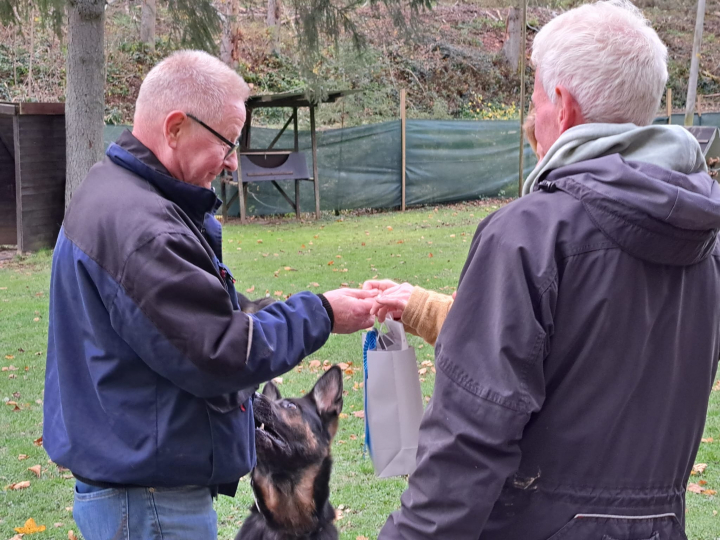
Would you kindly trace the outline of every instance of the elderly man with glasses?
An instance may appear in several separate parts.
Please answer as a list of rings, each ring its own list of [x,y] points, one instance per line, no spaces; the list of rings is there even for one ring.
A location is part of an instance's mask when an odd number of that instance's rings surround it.
[[[209,185],[223,171],[237,169],[236,142],[243,128],[248,87],[234,71],[204,52],[182,51],[171,55],[150,71],[139,91],[132,133],[125,132],[108,148],[106,158],[92,168],[69,206],[53,255],[50,318],[44,411],[44,445],[52,461],[71,470],[76,478],[74,517],[86,540],[173,538],[211,539],[217,537],[217,520],[211,499],[219,493],[233,496],[239,481],[255,464],[254,423],[251,398],[259,384],[287,371],[324,344],[331,332],[348,333],[373,325],[369,313],[374,293],[346,289],[318,295],[304,291],[252,315],[241,312],[231,272],[222,262],[221,227],[213,215],[220,203]]]

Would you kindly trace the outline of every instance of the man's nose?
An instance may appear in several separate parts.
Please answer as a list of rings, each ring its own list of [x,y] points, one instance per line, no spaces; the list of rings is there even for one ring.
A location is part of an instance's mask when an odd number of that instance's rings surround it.
[[[238,155],[236,150],[231,152],[226,157],[223,164],[224,168],[230,172],[237,170],[238,166]]]

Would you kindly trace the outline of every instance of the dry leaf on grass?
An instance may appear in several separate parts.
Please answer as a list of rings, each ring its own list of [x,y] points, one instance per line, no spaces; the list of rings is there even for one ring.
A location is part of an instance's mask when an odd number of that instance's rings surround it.
[[[33,518],[29,518],[25,523],[23,527],[17,527],[13,530],[21,534],[33,534],[47,530],[43,524],[38,526]]]
[[[18,456],[18,460],[23,460],[28,459],[29,456],[26,454],[21,454],[19,455]]]
[[[43,438],[42,436],[32,442],[36,446],[42,446],[43,444]]]
[[[353,415],[358,418],[364,418],[365,416],[364,410],[362,411],[357,411],[353,412]]]
[[[254,284],[253,286],[249,287],[251,288],[246,289],[246,292],[250,293],[254,292],[255,288]]]
[[[312,368],[318,368],[321,366],[321,362],[318,360],[311,360],[309,364],[309,367]]]
[[[701,486],[696,483],[689,483],[687,487],[687,491],[692,493],[701,494],[703,490]]]
[[[712,438],[714,437],[710,437],[706,438],[702,438],[701,441],[703,443],[712,443],[714,439]]]
[[[6,489],[11,490],[18,490],[28,488],[30,487],[30,481],[22,481],[20,482],[14,483],[9,485]]]
[[[78,538],[75,534],[73,530],[68,530],[68,540],[78,540]]]
[[[41,476],[41,465],[34,465],[36,466],[28,467],[27,470],[33,472],[36,476],[38,478],[42,477]]]
[[[706,469],[708,465],[705,463],[698,463],[694,465],[692,469],[691,474],[695,475],[699,474],[703,474]]]

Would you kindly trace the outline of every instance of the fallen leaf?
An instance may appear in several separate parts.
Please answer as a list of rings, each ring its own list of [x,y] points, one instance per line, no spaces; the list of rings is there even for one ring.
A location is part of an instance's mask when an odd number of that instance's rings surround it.
[[[282,296],[283,292],[281,289],[280,291],[276,291],[275,290],[274,295],[279,297]]]
[[[251,288],[246,289],[246,292],[250,293],[254,292],[255,288],[254,284],[253,286],[249,287]]]
[[[357,436],[353,434],[351,434],[349,438],[352,440],[356,440],[357,438]]]
[[[41,465],[35,465],[37,466],[28,467],[27,469],[35,474],[37,478],[40,478],[41,474]]]
[[[54,523],[54,527],[56,528],[63,527],[64,525],[64,523],[60,522],[56,522],[58,523]]]
[[[277,384],[282,384],[283,382],[283,378],[281,377],[275,377],[272,381]]]
[[[356,536],[356,540],[369,540],[369,538],[364,536]]]
[[[22,481],[12,484],[10,484],[7,488],[7,489],[12,490],[17,490],[24,489],[30,487],[30,481]]]
[[[698,483],[701,486],[707,485],[707,481],[705,480],[699,480]]]
[[[36,446],[42,446],[43,444],[43,438],[42,436],[32,442]]]
[[[10,540],[22,540],[23,534],[17,534],[10,538]]]
[[[707,437],[709,438],[705,438],[701,439],[701,442],[704,443],[712,443],[714,439],[712,438],[714,437]]]
[[[18,527],[14,529],[17,532],[23,534],[33,534],[47,530],[45,529],[47,528],[43,525],[38,526],[33,518],[29,518],[25,523],[23,527]]]
[[[364,418],[365,416],[365,414],[363,410],[359,411],[357,411],[353,412],[353,415],[358,418]]]
[[[5,358],[6,359],[10,360],[15,358],[14,355],[6,355]]]
[[[78,539],[73,530],[68,530],[68,540],[78,540]]]
[[[337,364],[338,368],[339,366],[341,370],[345,371],[349,366],[347,363],[341,362]]]
[[[33,320],[35,322],[37,322],[41,319],[39,317],[35,317]]]
[[[387,230],[390,231],[394,230],[393,229],[391,226],[387,226]]]
[[[687,487],[687,491],[693,493],[699,494],[703,491],[701,487],[696,483],[689,483]]]
[[[433,257],[433,254],[431,253],[429,253],[428,257],[431,258]]]
[[[258,239],[257,242],[258,244],[262,244],[264,242],[260,239]]]
[[[318,368],[321,366],[321,362],[318,360],[311,360],[309,364],[309,367],[312,368]]]
[[[716,490],[708,489],[702,491],[702,494],[709,496],[716,495]]]
[[[328,262],[328,266],[334,265],[334,261],[332,260]]]
[[[340,419],[343,419],[348,418],[348,415],[345,413],[340,413],[339,416]]]
[[[16,371],[20,368],[15,367],[14,365],[10,365],[8,368],[9,371]]]
[[[427,369],[428,368],[424,367],[419,370],[418,371],[419,375],[425,375],[427,373]]]
[[[309,286],[314,287],[318,287],[320,286],[319,283],[315,282],[313,282],[309,284]]]
[[[698,463],[694,465],[692,469],[692,473],[697,474],[703,474],[707,467],[707,463]]]
[[[26,454],[21,454],[19,455],[18,456],[18,460],[23,460],[28,459],[29,456]]]

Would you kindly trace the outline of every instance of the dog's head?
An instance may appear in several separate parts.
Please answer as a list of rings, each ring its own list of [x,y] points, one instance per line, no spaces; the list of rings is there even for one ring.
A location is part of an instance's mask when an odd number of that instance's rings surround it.
[[[277,386],[271,382],[266,384],[262,393],[256,395],[253,406],[254,410],[257,459],[257,467],[261,473],[285,473],[298,470],[314,464],[319,464],[329,456],[330,445],[338,427],[338,421],[343,405],[343,385],[342,372],[339,367],[333,366],[318,380],[311,391],[301,398],[284,399]]]

